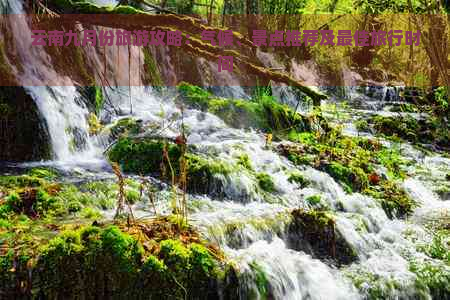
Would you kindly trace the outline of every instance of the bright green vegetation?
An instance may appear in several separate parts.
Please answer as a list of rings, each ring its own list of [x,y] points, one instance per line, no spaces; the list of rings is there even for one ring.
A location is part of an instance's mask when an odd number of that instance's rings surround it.
[[[141,140],[137,141],[129,138],[120,138],[109,152],[109,157],[111,161],[118,162],[122,167],[124,172],[132,172],[140,174],[159,173],[163,162],[163,150],[166,142],[158,140]],[[173,167],[179,167],[177,162],[181,154],[179,147],[171,143],[166,143],[167,151]]]
[[[136,134],[140,132],[141,130],[141,125],[139,122],[132,118],[122,118],[115,122],[109,129],[110,133],[114,137],[126,136],[130,134]]]
[[[448,147],[450,144],[450,128],[448,123],[444,122],[437,117],[433,116],[418,120],[410,116],[407,115],[403,116],[388,117],[380,116],[375,116],[369,119],[369,123],[373,126],[377,133],[381,134],[388,137],[398,137],[414,143],[431,144],[435,144],[442,147]]]
[[[450,229],[436,229],[436,232],[434,234],[432,242],[428,244],[419,246],[419,250],[423,252],[432,258],[439,259],[450,265]]]
[[[29,278],[21,288],[30,293],[47,297],[69,297],[73,296],[98,297],[146,297],[151,296],[156,298],[166,296],[182,299],[186,294],[199,296],[209,293],[213,293],[216,280],[223,276],[218,261],[205,246],[197,243],[184,244],[176,239],[167,239],[155,242],[158,250],[150,251],[146,250],[139,240],[115,226],[82,226],[81,228],[64,230],[46,241],[40,240],[40,245],[33,249],[24,247],[17,253],[10,249],[0,259],[1,290],[8,295],[13,295],[17,282]],[[29,237],[33,239],[40,238],[35,236]]]
[[[4,201],[0,202],[0,217],[6,219],[12,218],[14,221],[17,214],[22,214],[33,219],[45,219],[51,223],[54,221],[53,218],[62,218],[79,217],[87,219],[99,219],[102,215],[99,210],[113,209],[117,200],[118,186],[114,183],[103,181],[94,181],[77,186],[70,184],[57,182],[59,175],[52,170],[40,168],[31,169],[27,174],[10,176],[0,176],[0,191],[6,194]],[[127,182],[125,192],[125,196],[129,203],[135,203],[139,198],[139,189],[134,182]]]
[[[212,113],[220,117],[230,126],[241,128],[258,128],[266,132],[270,132],[285,135],[292,129],[299,131],[310,131],[312,124],[311,120],[295,112],[287,106],[279,103],[272,96],[265,94],[259,95],[250,101],[235,99],[231,99],[217,98],[202,88],[185,83],[181,83],[178,88],[185,102],[196,108]]]
[[[427,261],[416,261],[412,260],[409,264],[409,270],[414,273],[417,277],[415,281],[414,286],[406,287],[410,292],[414,291],[413,297],[419,299],[427,299],[429,294],[434,299],[444,299],[450,292],[449,286],[450,282],[450,270],[447,264],[439,262]],[[350,278],[355,286],[363,292],[368,299],[382,299],[391,297],[394,294],[401,294],[405,289],[400,282],[392,278],[386,278],[370,272],[361,268],[344,271],[344,274]]]
[[[450,270],[448,260],[446,264],[441,264],[429,261],[419,262],[411,261],[409,267],[410,271],[414,272],[417,276],[416,283],[416,287],[425,295],[431,294],[434,299],[445,299],[450,293]]]
[[[318,206],[321,202],[322,200],[320,195],[314,195],[307,197],[305,200],[306,202],[312,206]]]
[[[259,187],[263,190],[267,192],[274,192],[275,190],[275,186],[271,177],[266,173],[257,173],[256,176]]]
[[[310,183],[310,181],[304,177],[302,173],[298,172],[294,172],[289,175],[288,180],[291,183],[295,183],[301,188],[303,188],[309,185]]]
[[[254,279],[258,292],[257,296],[254,291],[250,291],[253,292],[250,297],[255,297],[259,296],[259,299],[267,299],[269,290],[268,286],[269,282],[265,273],[261,266],[256,263],[257,262],[252,262],[251,264],[250,262],[250,267],[253,271],[255,275]]]
[[[333,130],[323,136],[312,133],[299,133],[291,132],[288,137],[299,144],[293,146],[279,145],[279,152],[287,157],[295,164],[307,164],[327,173],[343,186],[348,193],[359,192],[369,195],[379,200],[383,208],[390,217],[397,216],[402,216],[411,212],[416,205],[395,182],[405,177],[405,169],[407,162],[403,160],[395,147],[387,148],[373,140],[361,138],[355,138],[344,136],[337,130]],[[387,176],[378,172],[378,165],[387,168]]]
[[[386,279],[382,277],[362,269],[351,272],[346,272],[346,274],[352,281],[355,286],[362,291],[366,295],[367,299],[384,299],[397,292],[402,289],[400,283],[393,279]]]
[[[111,224],[103,218],[101,210],[114,208],[117,198],[118,188],[116,184],[104,181],[92,181],[78,186],[57,182],[59,175],[51,169],[31,169],[27,174],[1,177],[1,192],[7,195],[0,202],[0,289],[5,297],[13,297],[18,290],[23,294],[48,298],[84,297],[88,298],[109,297],[164,297],[183,298],[186,294],[199,296],[216,293],[218,281],[224,277],[220,255],[215,248],[209,249],[188,224],[181,227],[171,217],[148,223],[126,225],[119,223]],[[127,178],[125,182],[125,196],[129,204],[139,201],[139,183]]]
[[[123,137],[112,147],[109,153],[110,160],[120,164],[124,172],[143,174],[152,174],[160,177],[172,183],[172,169],[175,181],[182,175],[180,171],[181,165],[181,148],[176,144],[159,140],[146,139],[144,140],[134,140],[130,138]],[[191,153],[187,153],[185,157],[186,161],[186,172],[188,184],[187,187],[189,192],[204,194],[212,191],[220,185],[220,181],[215,178],[216,175],[225,175],[238,171],[237,164],[230,164],[221,160],[208,158],[203,156]],[[170,159],[170,165],[164,157],[164,145],[166,145],[167,152]],[[269,188],[268,180],[264,181],[263,185]]]

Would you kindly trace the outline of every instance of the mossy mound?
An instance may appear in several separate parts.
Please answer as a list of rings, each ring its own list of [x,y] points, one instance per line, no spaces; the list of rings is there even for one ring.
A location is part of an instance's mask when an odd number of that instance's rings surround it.
[[[130,134],[137,134],[141,132],[142,128],[142,122],[138,120],[136,120],[132,118],[124,118],[115,122],[109,129],[111,137],[115,139],[120,137],[122,136],[126,136]]]
[[[154,243],[152,250],[148,252],[137,239],[115,226],[86,226],[81,228],[62,232],[39,247],[35,253],[17,253],[12,249],[6,250],[6,254],[0,258],[0,274],[3,296],[13,298],[62,298],[66,299],[83,298],[91,299],[96,298],[172,298],[205,299],[217,296],[218,279],[222,278],[221,263],[208,248],[199,243],[183,243],[179,238],[168,238]]]
[[[233,167],[225,162],[208,159],[192,154],[188,154],[186,158],[187,160],[187,188],[189,192],[201,194],[213,194],[217,196],[223,196],[222,181],[216,175],[227,175],[233,172]]]
[[[171,142],[165,142],[161,140],[147,139],[142,139],[136,140],[126,137],[121,139],[109,150],[109,157],[111,161],[118,162],[121,166],[124,172],[143,174],[152,174],[170,182],[172,181],[172,170],[176,184],[180,178],[181,160],[181,146]],[[226,175],[234,171],[233,166],[219,160],[209,159],[202,156],[191,153],[185,154],[185,169],[187,181],[187,191],[192,193],[203,194],[210,194],[222,195],[222,184],[216,175]],[[170,159],[170,166],[164,156],[164,147],[166,147],[168,156]]]
[[[335,221],[330,212],[315,210],[306,211],[301,209],[292,211],[292,221],[289,225],[288,230],[289,246],[297,250],[306,252],[320,259],[330,259],[339,264],[350,264],[358,259],[357,255],[353,249],[343,238],[335,228]]]
[[[163,152],[165,146],[169,156],[173,167],[178,167],[178,161],[181,155],[181,151],[177,144],[167,143],[161,140],[147,139],[136,140],[126,137],[124,138],[120,138],[114,146],[110,150],[108,154],[110,160],[120,164],[124,172],[128,172],[140,174],[155,174],[160,172],[164,162]]]

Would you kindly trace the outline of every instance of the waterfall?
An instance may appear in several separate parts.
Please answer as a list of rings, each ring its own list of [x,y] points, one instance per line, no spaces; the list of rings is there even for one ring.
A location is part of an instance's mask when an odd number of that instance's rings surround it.
[[[31,31],[27,21],[27,17],[21,1],[8,1],[5,6],[8,12],[15,15],[7,18],[10,22],[9,27],[12,31],[14,45],[21,62],[21,68],[14,67],[14,71],[19,81],[25,84],[25,88],[36,103],[47,124],[51,141],[54,159],[67,162],[93,160],[99,153],[89,136],[87,119],[88,111],[75,87],[75,83],[68,77],[59,75],[52,67],[52,62],[42,46],[32,46]],[[46,85],[51,82],[51,86]]]
[[[379,202],[368,196],[357,193],[347,194],[339,184],[328,174],[306,166],[295,166],[287,159],[266,146],[265,135],[252,129],[244,130],[232,128],[214,114],[194,109],[184,109],[183,124],[189,129],[188,144],[194,145],[197,153],[209,158],[224,162],[235,162],[237,157],[243,154],[248,155],[253,171],[243,170],[215,176],[221,199],[213,194],[188,196],[201,204],[193,209],[192,222],[208,240],[214,241],[235,264],[239,274],[239,292],[242,299],[368,299],[367,290],[374,285],[392,299],[414,298],[420,294],[415,285],[418,278],[409,268],[409,259],[425,260],[416,245],[430,243],[431,235],[422,225],[431,213],[448,212],[450,207],[438,198],[420,178],[409,179],[402,183],[407,192],[421,204],[410,220],[389,219]],[[31,34],[21,1],[7,0],[9,11],[19,15],[9,24],[22,68],[14,67],[14,72],[20,82],[26,83],[26,90],[35,101],[47,124],[55,160],[71,163],[76,166],[103,159],[102,151],[107,147],[110,136],[90,137],[87,119],[89,112],[71,78],[58,74],[44,48],[39,46],[31,46]],[[174,138],[179,134],[181,112],[175,101],[175,93],[168,89],[162,94],[155,93],[151,88],[142,86],[138,70],[143,65],[141,49],[131,47],[131,64],[139,67],[133,69],[134,86],[103,87],[103,94],[108,100],[100,114],[107,128],[120,118],[133,117],[148,125],[159,125],[168,120],[173,120],[172,126],[167,126],[158,134]],[[322,257],[318,251],[289,230],[293,210],[301,208],[307,210],[311,208],[305,199],[318,194],[335,219],[337,238],[353,256],[352,261],[341,264],[327,257]],[[351,87],[346,90],[349,100],[358,99],[369,103],[398,101],[399,88],[378,87],[374,89],[355,87],[361,76],[347,70],[344,79]],[[213,89],[216,93],[225,96],[248,98],[238,79],[227,73],[218,73],[216,64],[199,59],[196,66],[210,70],[210,75],[232,86]],[[119,67],[115,62],[128,60],[128,52],[111,48],[107,50],[108,80],[114,83],[129,79],[123,70],[129,67],[128,62]],[[421,171],[432,179],[444,176],[444,171],[434,174],[437,168],[446,165],[450,171],[450,160],[442,157],[417,157],[424,163]],[[306,80],[316,87],[321,83],[312,63],[301,65],[293,61],[290,72],[298,79]],[[299,97],[287,87],[273,87],[274,93],[294,108]],[[262,192],[255,180],[255,173],[265,173],[273,179],[274,193]],[[311,183],[308,187],[300,187],[288,179],[294,171],[302,173]],[[102,69],[103,62],[100,52],[88,47],[89,58],[97,69]],[[273,55],[258,52],[258,56],[267,66],[280,67]],[[166,76],[174,77],[172,62]],[[203,74],[203,85],[208,86],[208,78]],[[97,0],[102,4],[113,3],[108,0]],[[306,105],[299,110],[309,111]],[[166,47],[161,52],[168,55]]]

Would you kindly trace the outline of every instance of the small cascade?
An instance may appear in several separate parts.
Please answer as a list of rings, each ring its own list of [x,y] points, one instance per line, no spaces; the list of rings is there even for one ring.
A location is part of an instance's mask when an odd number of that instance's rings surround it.
[[[366,195],[345,192],[342,186],[328,174],[309,166],[296,166],[276,151],[277,142],[268,148],[265,135],[252,129],[235,129],[214,114],[186,107],[181,110],[175,89],[166,88],[157,92],[153,88],[143,86],[140,70],[144,63],[143,51],[136,47],[118,49],[112,46],[106,50],[90,48],[86,50],[91,63],[99,70],[103,70],[106,58],[107,74],[96,74],[98,82],[109,82],[102,89],[105,101],[99,116],[107,129],[96,137],[90,137],[88,123],[89,111],[73,81],[55,71],[44,48],[31,45],[30,30],[25,15],[9,25],[23,67],[13,69],[19,81],[28,83],[26,89],[33,98],[47,123],[55,160],[68,162],[77,167],[104,159],[103,152],[111,143],[110,128],[123,118],[133,118],[144,124],[149,133],[154,128],[158,128],[158,136],[176,138],[182,125],[189,129],[187,143],[195,148],[194,152],[203,158],[234,166],[229,172],[212,176],[210,188],[200,195],[188,195],[191,212],[189,217],[193,225],[209,240],[218,244],[225,254],[234,264],[239,275],[239,298],[244,299],[366,299],[370,288],[378,288],[383,296],[394,299],[431,297],[429,291],[419,291],[416,285],[418,278],[410,269],[410,260],[424,261],[425,255],[418,250],[418,245],[430,243],[433,238],[424,225],[433,220],[447,218],[450,206],[433,191],[429,184],[450,173],[450,160],[439,156],[434,157],[414,155],[414,159],[423,165],[419,171],[411,170],[411,178],[404,180],[402,184],[408,194],[419,204],[410,219],[389,218],[379,201]],[[381,109],[386,103],[400,102],[402,87],[360,86],[363,77],[353,71],[344,70],[345,96],[354,108],[360,108],[362,118]],[[313,247],[296,222],[295,212],[325,211],[332,223],[332,237],[335,245],[346,252],[330,255],[318,247]],[[224,86],[209,88],[219,97],[250,98],[242,87],[240,79],[227,72],[218,72],[216,63],[197,58],[196,66],[200,71],[202,84],[209,86],[209,82],[225,82]],[[272,93],[287,104],[306,114],[311,107],[289,87],[272,85]],[[292,60],[290,73],[297,79],[319,86],[321,82],[313,63],[299,64]],[[170,61],[167,48],[152,50],[152,55],[166,57],[167,69],[162,72],[167,81],[176,81],[175,63]],[[273,55],[258,51],[258,57],[267,67],[284,68]],[[10,12],[24,14],[21,1],[7,1]],[[291,175],[297,172],[309,182],[307,186],[292,182]],[[136,204],[136,217],[148,217],[154,214]],[[265,190],[257,176],[269,178],[273,186]],[[312,196],[320,196],[320,210],[307,200]],[[160,211],[170,213],[169,205],[161,201]],[[115,1],[97,0],[98,4],[111,4]],[[131,87],[118,84],[128,80],[132,81]],[[41,84],[50,80],[55,84],[50,87]],[[126,62],[118,66],[117,61]]]
[[[69,162],[93,159],[99,154],[93,142],[89,137],[87,122],[88,111],[75,87],[75,83],[69,78],[58,74],[53,68],[49,57],[42,46],[32,46],[31,32],[28,23],[21,1],[7,1],[4,9],[9,13],[17,15],[7,18],[11,23],[7,25],[12,31],[12,35],[18,56],[21,62],[21,67],[12,66],[19,81],[25,84],[25,88],[34,99],[47,124],[51,141],[54,156],[56,160]],[[47,82],[52,82],[52,86],[45,86]]]

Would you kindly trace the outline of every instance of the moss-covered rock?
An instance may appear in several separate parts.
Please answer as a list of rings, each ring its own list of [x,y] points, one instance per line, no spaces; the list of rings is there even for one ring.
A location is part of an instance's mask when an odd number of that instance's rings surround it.
[[[275,190],[275,186],[272,178],[266,173],[259,173],[255,175],[257,176],[256,177],[259,187],[263,190],[267,192],[274,192]]]
[[[126,136],[130,134],[137,134],[142,131],[142,126],[141,122],[133,118],[129,117],[130,118],[124,118],[120,119],[113,124],[109,129],[111,137],[115,139],[120,137],[122,136]]]
[[[398,137],[413,143],[434,144],[444,149],[448,149],[450,144],[450,128],[448,122],[443,117],[431,115],[425,118],[421,118],[417,119],[408,115],[401,115],[399,116],[393,116],[389,117],[381,116],[374,116],[369,119],[369,123],[372,125],[376,132],[382,135],[390,137]]]
[[[299,251],[303,251],[321,259],[327,258],[335,261],[339,264],[348,264],[358,259],[357,255],[351,245],[349,245],[336,229],[334,219],[330,212],[315,210],[306,211],[301,209],[297,209],[292,212],[293,219],[288,228],[289,238],[289,246]]]
[[[23,87],[13,86],[0,86],[0,130],[2,133],[0,136],[0,161],[29,161],[47,159],[51,159],[51,144],[46,123],[32,98]]]
[[[182,243],[179,239],[148,240],[154,247],[145,247],[135,238],[150,233],[131,235],[115,226],[83,226],[82,228],[63,231],[46,242],[41,240],[42,245],[33,251],[15,253],[13,249],[8,250],[6,255],[0,257],[0,274],[2,295],[8,298],[86,298],[90,299],[99,298],[170,298],[207,299],[218,297],[218,283],[224,275],[219,259],[204,245],[199,242]]]
[[[187,154],[187,187],[189,192],[201,194],[212,194],[220,197],[223,196],[223,183],[220,177],[227,175],[234,171],[231,165],[219,160],[208,159],[195,154]]]
[[[161,170],[164,161],[163,154],[163,150],[165,146],[165,142],[161,140],[146,139],[140,140],[135,140],[126,137],[124,138],[120,138],[114,146],[110,150],[108,154],[110,160],[119,163],[125,172],[128,172],[140,174],[159,174]],[[176,145],[171,143],[167,143],[167,151],[170,158],[172,167],[174,168],[178,168],[178,160],[181,154],[180,148]]]

